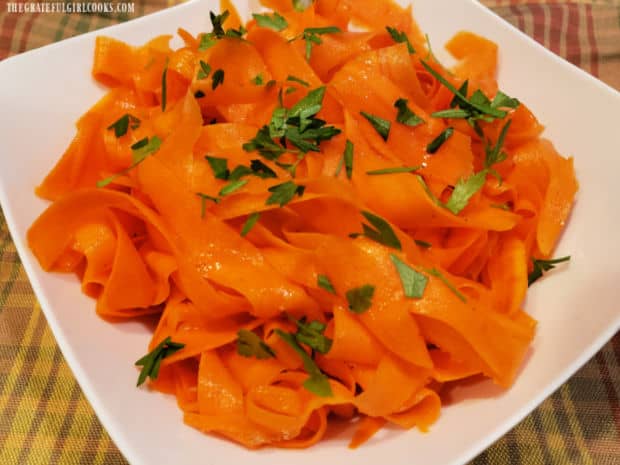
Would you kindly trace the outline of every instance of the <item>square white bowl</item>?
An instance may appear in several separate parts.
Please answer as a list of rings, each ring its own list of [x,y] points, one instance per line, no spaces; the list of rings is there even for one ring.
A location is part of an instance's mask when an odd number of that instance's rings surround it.
[[[552,278],[530,289],[526,309],[539,321],[538,334],[515,385],[505,392],[486,382],[457,389],[451,394],[455,402],[443,409],[440,418],[429,434],[386,429],[356,451],[346,449],[349,435],[342,433],[305,451],[267,449],[251,452],[231,443],[202,434],[184,425],[173,398],[135,388],[136,371],[132,363],[143,354],[150,332],[139,322],[109,324],[95,315],[94,302],[82,294],[74,276],[44,273],[25,244],[26,229],[47,205],[34,196],[33,189],[49,171],[74,135],[74,122],[106,91],[90,78],[95,36],[105,34],[139,45],[157,34],[174,33],[179,25],[194,33],[209,30],[208,11],[218,9],[219,1],[197,0],[116,26],[93,32],[13,57],[0,63],[0,106],[3,116],[0,128],[0,201],[19,254],[49,323],[66,358],[82,388],[108,432],[130,462],[135,465],[200,464],[311,465],[341,461],[358,464],[377,464],[388,459],[394,465],[454,465],[466,462],[511,428],[588,360],[620,327],[620,309],[617,304],[620,261],[617,233],[620,227],[620,210],[613,200],[620,166],[620,93],[557,57],[472,0],[413,0],[415,17],[436,45],[445,43],[455,32],[464,29],[486,36],[500,45],[500,88],[524,101],[547,127],[546,134],[563,154],[573,156],[580,186],[578,201],[556,254],[573,256],[569,266],[555,272]],[[245,17],[259,2],[240,0],[235,3]],[[449,8],[451,15],[437,14]]]

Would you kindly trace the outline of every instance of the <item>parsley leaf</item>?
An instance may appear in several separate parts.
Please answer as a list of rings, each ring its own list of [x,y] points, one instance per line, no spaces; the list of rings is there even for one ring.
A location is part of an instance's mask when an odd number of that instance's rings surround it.
[[[491,146],[488,140],[485,146],[485,167],[490,168],[494,164],[502,162],[506,159],[507,155],[502,149],[507,133],[511,125],[512,120],[508,120],[504,125],[501,130],[497,141],[495,146]]]
[[[132,151],[132,164],[127,168],[118,173],[112,175],[104,179],[97,182],[96,186],[100,188],[106,186],[114,181],[118,177],[126,174],[144,160],[146,157],[159,150],[162,142],[158,136],[152,136],[150,139],[146,137],[133,144],[131,147]]]
[[[206,194],[200,192],[195,194],[199,197],[200,197],[201,201],[201,218],[205,218],[206,212],[207,201],[211,201],[217,204],[220,200],[219,198],[210,196]]]
[[[258,86],[263,85],[264,81],[264,79],[262,73],[260,73],[254,77],[251,81],[254,84]]]
[[[209,75],[211,73],[211,69],[212,69],[210,65],[202,60],[199,61],[200,69],[197,74],[197,79],[199,80],[206,79]]]
[[[389,26],[385,26],[387,31],[396,43],[406,43],[408,50],[410,54],[414,54],[415,50],[408,38],[405,32],[401,31]]]
[[[315,0],[292,0],[293,6],[296,11],[302,12],[306,10],[313,2]]]
[[[168,58],[166,58],[166,61],[162,75],[161,84],[161,106],[162,112],[164,112],[166,108],[167,102],[167,80],[168,62]]]
[[[242,227],[240,235],[243,237],[247,235],[255,225],[258,221],[260,217],[260,213],[258,212],[254,212],[249,215],[244,224]]]
[[[117,138],[121,137],[126,134],[129,128],[133,129],[137,129],[140,125],[140,120],[136,117],[130,114],[126,113],[113,123],[106,128],[109,130],[114,130],[115,136]]]
[[[138,378],[137,385],[138,386],[142,385],[148,377],[152,380],[157,379],[161,363],[163,359],[171,355],[185,347],[185,345],[181,343],[172,342],[171,337],[167,337],[161,342],[149,353],[135,362],[135,366],[142,366],[142,369]]]
[[[205,34],[203,33],[200,37],[200,41],[198,47],[198,51],[204,51],[210,48],[215,45],[217,41],[213,33],[209,33]]]
[[[212,24],[212,32],[217,38],[221,38],[225,36],[225,32],[223,28],[224,21],[226,21],[230,14],[228,10],[226,10],[218,15],[210,11],[210,20]]]
[[[328,276],[326,275],[318,275],[317,280],[317,285],[322,288],[328,292],[335,295],[336,293],[335,289]]]
[[[220,69],[218,69],[213,73],[212,80],[212,90],[215,90],[219,85],[224,83],[224,70]]]
[[[387,141],[389,134],[391,126],[390,121],[384,119],[374,115],[368,113],[361,110],[360,114],[366,118],[381,137],[386,141]]]
[[[326,26],[328,27],[307,28],[303,30],[302,37],[306,42],[306,58],[308,61],[310,60],[313,46],[322,44],[323,42],[320,36],[325,34],[336,33],[342,32],[341,29],[335,26]]]
[[[232,181],[227,184],[220,190],[219,195],[223,197],[224,196],[229,195],[234,192],[240,189],[248,183],[248,179],[241,179],[233,181]]]
[[[466,297],[457,289],[455,285],[450,282],[440,271],[435,268],[432,268],[424,270],[429,274],[439,279],[463,302],[466,303],[467,301]]]
[[[271,16],[267,14],[254,14],[252,15],[256,22],[258,26],[275,30],[276,31],[281,31],[288,27],[288,23],[285,18],[275,11]]]
[[[400,98],[394,102],[394,107],[398,109],[396,121],[402,124],[413,127],[417,126],[425,122],[423,119],[418,116],[407,106],[408,100]]]
[[[353,165],[354,149],[354,145],[351,141],[347,139],[346,142],[343,157],[346,173],[348,179],[352,179]]]
[[[358,314],[363,313],[371,307],[372,303],[372,298],[374,294],[375,288],[374,286],[366,284],[366,285],[348,290],[345,295],[348,302],[349,309],[353,312]]]
[[[254,174],[253,173],[252,171],[249,167],[241,165],[239,165],[234,168],[230,174],[227,179],[230,181],[235,181],[240,179],[245,176]]]
[[[411,267],[394,254],[390,254],[390,257],[399,275],[401,281],[405,296],[409,298],[420,298],[422,297],[428,281],[428,278]]]
[[[439,149],[452,135],[454,131],[453,127],[448,127],[443,131],[432,141],[427,145],[427,152],[430,154],[435,154]]]
[[[410,173],[419,170],[422,166],[415,166],[411,167],[396,167],[380,169],[368,171],[365,173],[368,175],[382,175],[391,174],[406,173]]]
[[[467,180],[459,179],[449,199],[445,205],[446,208],[456,215],[464,209],[467,205],[472,196],[476,194],[484,185],[488,171],[486,169],[470,176]]]
[[[326,328],[325,324],[318,321],[312,321],[307,324],[305,317],[299,320],[292,319],[295,323],[297,327],[297,333],[295,334],[295,338],[299,344],[305,344],[313,350],[315,350],[322,354],[328,353],[332,345],[333,341],[323,334]]]
[[[569,256],[565,256],[560,258],[548,260],[532,258],[533,267],[533,271],[529,274],[528,279],[528,287],[532,285],[536,281],[547,271],[554,269],[556,264],[567,262],[572,258]]]
[[[400,241],[387,221],[382,218],[367,211],[361,211],[362,215],[369,221],[370,225],[364,223],[362,224],[363,230],[363,235],[372,240],[379,243],[398,250],[402,249]]]
[[[309,375],[309,378],[304,381],[303,386],[310,392],[321,397],[329,397],[333,395],[333,393],[327,377],[319,368],[314,361],[298,343],[294,335],[285,332],[280,329],[275,329],[276,334],[283,340],[301,357],[304,368]]]
[[[428,248],[432,247],[432,244],[428,242],[421,240],[419,240],[415,239],[414,241],[419,247],[427,249]]]
[[[449,109],[435,112],[431,114],[432,117],[437,118],[465,119],[470,117],[471,113],[468,111],[461,109]]]
[[[236,345],[238,354],[244,357],[250,357],[254,356],[258,359],[266,359],[275,357],[275,353],[273,349],[262,340],[257,334],[252,331],[240,329],[237,334],[237,338]]]
[[[491,103],[491,108],[507,108],[516,109],[520,104],[519,100],[515,98],[512,98],[499,90]]]
[[[291,82],[295,82],[305,87],[310,87],[310,84],[302,79],[292,75],[289,75],[286,79],[287,81]]]
[[[273,194],[266,200],[266,205],[277,204],[282,207],[291,201],[297,193],[300,198],[303,194],[306,186],[298,185],[291,181],[288,181],[277,185],[274,185],[267,190]]]
[[[257,150],[261,156],[269,160],[274,160],[287,151],[272,139],[269,128],[268,126],[263,126],[257,133],[254,139],[242,145],[244,150],[249,152],[252,151]]]
[[[230,173],[227,164],[228,160],[224,158],[205,156],[205,158],[209,164],[213,172],[215,178],[225,180],[229,179]]]
[[[251,162],[251,169],[253,174],[263,179],[270,178],[277,178],[276,173],[268,166],[261,161],[257,159],[253,159]]]

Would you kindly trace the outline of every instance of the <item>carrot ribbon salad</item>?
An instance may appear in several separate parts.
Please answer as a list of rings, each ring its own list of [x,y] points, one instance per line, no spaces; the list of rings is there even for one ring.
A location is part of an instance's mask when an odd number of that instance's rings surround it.
[[[222,0],[222,14],[211,13],[212,30],[195,36],[179,28],[183,46],[173,50],[170,36],[160,36],[137,48],[108,37],[97,37],[92,77],[109,87],[107,94],[77,121],[77,136],[35,192],[52,203],[28,231],[29,246],[45,270],[78,273],[83,291],[96,299],[98,315],[126,319],[154,313],[159,319],[146,355],[137,361],[140,383],[176,396],[187,424],[247,446],[307,447],[322,439],[330,420],[360,418],[350,446],[359,446],[387,423],[425,431],[439,418],[443,385],[474,376],[486,376],[502,387],[511,386],[534,336],[536,322],[521,309],[529,284],[568,258],[551,256],[569,215],[577,189],[572,159],[563,158],[541,135],[543,128],[525,104],[501,91],[496,80],[497,45],[470,32],[459,32],[446,46],[458,62],[449,70],[437,61],[408,9],[381,0],[262,0],[267,9],[243,25],[231,2]]]

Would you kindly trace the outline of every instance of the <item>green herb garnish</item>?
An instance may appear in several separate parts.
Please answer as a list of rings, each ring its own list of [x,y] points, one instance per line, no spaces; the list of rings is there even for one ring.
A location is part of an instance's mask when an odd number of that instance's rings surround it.
[[[415,239],[414,241],[418,246],[426,249],[432,247],[432,244],[428,242],[421,240],[419,240]]]
[[[452,135],[454,131],[453,127],[448,127],[443,131],[432,141],[427,145],[427,152],[430,154],[435,154],[439,149]]]
[[[292,0],[292,3],[295,10],[301,12],[305,11],[313,2],[315,0]]]
[[[345,146],[345,150],[343,156],[346,174],[348,179],[352,179],[353,167],[354,145],[351,141],[347,139]]]
[[[318,321],[307,322],[305,317],[299,320],[289,317],[297,325],[297,333],[295,334],[295,338],[299,344],[304,344],[312,349],[322,354],[328,353],[332,345],[333,341],[323,334],[326,328],[325,324]]]
[[[393,254],[389,255],[399,275],[405,296],[409,298],[420,298],[422,297],[428,281],[428,278],[411,267],[397,256]]]
[[[479,191],[484,185],[488,171],[486,169],[472,175],[466,179],[459,179],[450,197],[445,205],[446,208],[456,215],[466,207],[471,197]]]
[[[162,75],[161,84],[161,106],[162,112],[164,112],[166,108],[167,102],[167,80],[168,62],[168,58],[166,58],[166,60],[164,68]]]
[[[417,126],[425,122],[425,121],[414,113],[408,106],[408,100],[401,98],[395,101],[394,106],[398,111],[396,121],[402,124],[413,127]]]
[[[304,381],[303,386],[310,392],[321,397],[329,397],[333,395],[333,393],[327,376],[323,373],[313,360],[298,343],[294,335],[283,331],[279,329],[275,329],[276,334],[283,340],[301,357],[304,368],[309,375],[309,378]]]
[[[389,223],[382,218],[367,211],[361,211],[362,214],[370,224],[362,223],[363,231],[363,235],[372,240],[379,243],[398,250],[402,249],[400,241]]]
[[[147,377],[153,380],[157,379],[160,369],[161,361],[185,347],[185,344],[173,342],[169,336],[161,342],[149,353],[135,362],[135,366],[142,366],[142,368],[137,382],[137,386],[141,385],[146,381]]]
[[[290,82],[295,82],[305,87],[310,87],[310,84],[302,79],[292,75],[290,75],[285,79]]]
[[[133,144],[131,147],[132,151],[132,164],[127,168],[122,171],[97,182],[96,186],[100,188],[106,186],[114,181],[118,177],[126,174],[143,161],[146,157],[159,150],[162,142],[158,136],[152,136],[150,139],[146,137]]]
[[[391,126],[390,121],[384,119],[374,115],[368,113],[361,110],[360,114],[366,118],[381,137],[386,141],[387,141],[389,134]]]
[[[285,18],[275,11],[272,15],[266,14],[254,14],[252,15],[256,22],[258,26],[271,29],[280,32],[288,27],[288,23]]]
[[[220,199],[217,197],[210,196],[206,194],[199,192],[195,194],[201,199],[201,218],[205,218],[206,212],[207,201],[211,201],[215,203],[219,203]]]
[[[349,310],[358,314],[363,313],[371,307],[375,288],[374,286],[368,284],[348,290],[345,295],[348,302]]]
[[[413,167],[394,167],[368,171],[365,173],[368,175],[384,175],[391,174],[406,173],[410,173],[419,170],[422,166],[415,166]]]
[[[212,80],[212,90],[215,90],[219,85],[224,83],[224,76],[225,78],[224,70],[220,69],[218,69],[213,73]]]
[[[113,123],[106,128],[109,130],[114,130],[115,136],[117,138],[121,137],[127,133],[129,126],[132,130],[137,129],[140,125],[140,120],[136,117],[130,114],[126,113]]]
[[[237,334],[236,346],[238,354],[244,357],[255,357],[258,359],[266,359],[275,357],[275,353],[273,349],[262,340],[257,334],[252,331],[240,329]]]
[[[326,26],[328,27],[307,28],[302,32],[301,38],[306,41],[306,46],[305,51],[306,59],[309,61],[311,57],[312,49],[314,45],[319,45],[323,43],[323,41],[320,36],[326,34],[338,33],[342,32],[341,29],[335,26]]]
[[[205,158],[209,164],[213,172],[215,178],[225,180],[229,179],[230,173],[227,165],[228,161],[227,159],[223,158],[209,156],[205,156]]]
[[[324,275],[318,275],[317,280],[317,285],[325,290],[330,293],[335,295],[336,293],[335,289],[328,276]]]
[[[466,297],[457,289],[455,285],[450,282],[440,271],[435,268],[432,268],[424,270],[429,274],[439,279],[463,302],[466,303],[467,301]]]
[[[224,196],[229,195],[234,192],[240,189],[248,183],[248,179],[240,179],[238,180],[232,181],[227,184],[223,187],[222,188],[219,193],[219,196]]]
[[[210,74],[212,69],[210,65],[202,60],[199,61],[200,68],[197,74],[197,79],[199,80],[206,79],[209,75]]]
[[[554,269],[556,264],[567,262],[572,258],[569,256],[565,256],[560,258],[547,260],[541,259],[532,258],[533,267],[533,271],[529,274],[528,279],[528,287],[532,285],[536,281],[546,272]]]
[[[247,235],[255,225],[258,221],[260,217],[260,213],[258,212],[252,212],[248,217],[242,227],[240,234],[243,237]]]
[[[268,191],[272,193],[270,197],[266,200],[266,205],[277,204],[282,207],[291,201],[295,195],[302,196],[306,187],[302,185],[298,185],[291,181],[287,181],[287,182],[276,185],[269,188]]]
[[[389,26],[385,26],[387,31],[396,43],[406,43],[408,50],[410,54],[414,54],[415,50],[408,38],[405,32],[401,31]]]
[[[264,79],[262,73],[259,73],[258,75],[254,77],[251,81],[252,83],[258,86],[263,85],[264,81]]]

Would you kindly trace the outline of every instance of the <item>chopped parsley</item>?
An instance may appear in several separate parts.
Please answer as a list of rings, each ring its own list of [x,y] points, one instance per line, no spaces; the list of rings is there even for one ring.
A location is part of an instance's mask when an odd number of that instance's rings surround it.
[[[212,90],[214,90],[220,85],[224,83],[224,79],[225,75],[224,70],[220,69],[218,69],[213,73],[212,80]]]
[[[217,204],[221,200],[217,197],[209,196],[209,195],[202,193],[201,194],[200,192],[195,194],[201,199],[201,218],[204,218],[206,214],[207,201],[211,201]]]
[[[167,337],[161,342],[149,353],[135,362],[135,366],[141,366],[142,368],[137,382],[137,386],[141,385],[146,381],[147,377],[153,380],[157,379],[159,373],[161,362],[163,359],[168,357],[185,347],[185,345],[181,343],[172,342],[171,337]]]
[[[297,325],[297,333],[295,334],[295,338],[299,344],[304,344],[312,349],[322,354],[328,353],[332,345],[333,341],[323,334],[327,326],[323,322],[315,321],[307,322],[305,316],[299,320],[289,317]]]
[[[227,165],[228,161],[227,159],[223,158],[208,156],[208,154],[205,158],[210,166],[213,172],[215,178],[225,180],[229,179],[230,173]]]
[[[162,142],[158,136],[153,136],[150,138],[146,137],[133,144],[131,147],[132,151],[132,164],[127,168],[118,173],[112,175],[104,179],[97,182],[96,186],[100,188],[106,186],[114,181],[118,177],[126,174],[144,160],[148,156],[158,151]]]
[[[236,346],[238,354],[244,357],[255,357],[258,359],[266,359],[275,357],[275,351],[268,345],[254,332],[244,329],[240,329],[237,334]]]
[[[381,175],[393,174],[404,173],[410,173],[419,170],[422,166],[415,166],[411,167],[396,167],[380,169],[368,171],[365,173],[368,175],[374,175],[372,176]]]
[[[414,54],[415,50],[408,38],[405,32],[401,31],[389,26],[385,26],[387,31],[396,43],[406,43],[408,50],[410,54]]]
[[[241,179],[233,181],[232,181],[225,185],[219,192],[219,196],[224,196],[229,195],[240,189],[248,183],[248,179]]]
[[[528,279],[528,287],[532,285],[536,281],[543,276],[544,273],[551,270],[555,268],[555,264],[556,265],[560,263],[567,262],[572,258],[569,256],[565,256],[560,258],[547,260],[541,259],[532,258],[533,267],[533,271],[529,274]]]
[[[336,293],[335,289],[328,276],[320,274],[317,278],[317,285],[325,290],[330,293],[335,295]]]
[[[445,204],[446,208],[456,215],[464,209],[473,195],[474,195],[484,186],[488,170],[485,169],[465,179],[459,179],[449,199]]]
[[[421,298],[428,282],[428,278],[411,267],[397,256],[393,254],[389,255],[399,275],[405,296],[409,298]]]
[[[248,234],[258,221],[260,217],[260,213],[258,212],[252,212],[248,217],[242,227],[240,234],[243,238],[244,237]]]
[[[374,286],[368,284],[348,290],[345,295],[348,303],[349,310],[358,314],[363,313],[369,309],[372,305],[372,300],[375,290]]]
[[[266,205],[277,204],[282,207],[291,201],[295,195],[302,196],[306,186],[296,184],[292,181],[288,181],[271,187],[267,190],[271,192],[271,196],[266,200]]]
[[[386,141],[387,141],[389,134],[391,126],[390,121],[384,119],[374,115],[368,113],[363,111],[359,112],[363,117],[367,119],[380,136]]]
[[[402,249],[401,243],[389,223],[382,218],[367,211],[361,211],[362,214],[370,224],[362,223],[363,231],[363,235],[368,238],[383,245],[399,250]]]
[[[310,392],[321,397],[331,397],[333,394],[328,378],[320,369],[308,354],[299,344],[296,339],[295,335],[285,332],[280,329],[275,329],[276,334],[284,341],[301,357],[304,368],[309,375],[309,378],[304,381],[303,386]]]
[[[197,74],[197,79],[199,80],[206,79],[210,74],[212,69],[210,65],[202,60],[199,61],[200,68]]]
[[[257,25],[264,28],[268,28],[280,32],[288,27],[288,23],[285,18],[275,11],[272,15],[266,14],[253,14],[252,16],[256,21]]]
[[[450,282],[440,271],[435,268],[432,268],[424,270],[429,274],[439,279],[463,302],[466,303],[467,301],[466,297],[457,289],[455,285]]]
[[[402,124],[413,127],[417,126],[424,123],[425,121],[414,113],[408,106],[408,100],[401,98],[395,101],[394,106],[398,111],[396,121]]]
[[[428,144],[426,149],[429,154],[435,154],[439,149],[452,135],[454,131],[453,127],[448,127],[443,131],[432,141]]]
[[[136,117],[130,114],[126,113],[113,123],[106,128],[109,130],[114,130],[115,137],[119,138],[125,135],[131,126],[131,130],[136,129],[140,126],[140,120]]]

